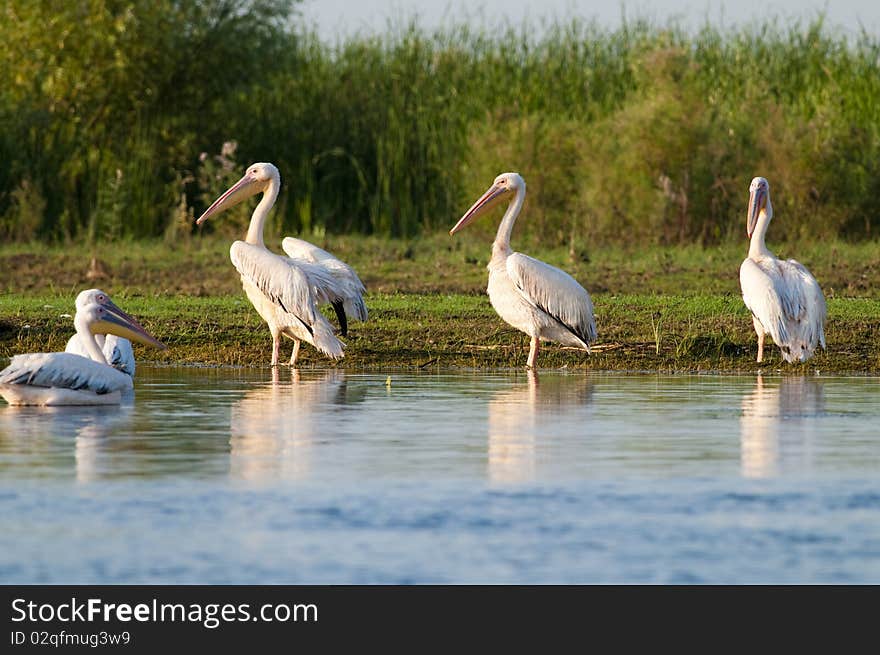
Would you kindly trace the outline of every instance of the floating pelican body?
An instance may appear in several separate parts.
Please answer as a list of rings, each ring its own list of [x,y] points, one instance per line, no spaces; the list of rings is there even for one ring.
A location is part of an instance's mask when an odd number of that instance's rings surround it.
[[[135,360],[132,345],[128,339],[112,334],[96,334],[95,339],[109,365],[133,378],[135,373]],[[77,297],[76,304],[77,311],[92,303],[106,306],[116,313],[120,311],[105,292],[98,289],[90,289],[81,292]],[[89,354],[78,332],[69,338],[65,348],[65,352],[77,354],[88,358]]]
[[[758,339],[757,362],[762,362],[764,339],[768,334],[779,347],[785,362],[803,362],[812,357],[817,346],[825,347],[824,325],[826,317],[826,303],[820,287],[813,275],[801,264],[793,259],[779,260],[765,245],[765,234],[773,215],[768,182],[764,177],[755,177],[751,182],[747,221],[747,231],[750,241],[748,256],[741,265],[740,278],[743,300],[753,315],[753,323]]]
[[[252,215],[245,241],[235,241],[230,248],[230,258],[240,275],[245,292],[259,314],[268,325],[273,339],[272,366],[278,365],[281,335],[295,340],[290,365],[294,365],[298,356],[301,341],[305,341],[333,359],[342,358],[344,345],[337,337],[331,324],[317,308],[320,303],[328,302],[334,306],[343,329],[347,329],[344,313],[346,307],[364,307],[362,312],[354,311],[355,318],[367,318],[362,296],[363,286],[359,284],[355,294],[354,285],[341,282],[325,264],[274,254],[266,248],[263,238],[264,223],[280,191],[280,173],[272,163],[257,163],[250,166],[242,178],[219,197],[196,221],[199,225],[209,217],[233,206],[258,193],[264,194]],[[324,251],[312,246],[313,250],[337,260]]]
[[[589,345],[597,336],[592,302],[589,294],[575,279],[565,272],[541,261],[511,250],[510,237],[516,219],[524,203],[526,184],[518,173],[505,173],[498,176],[490,188],[483,194],[450,231],[453,235],[473,220],[512,195],[509,206],[499,225],[488,267],[489,272],[488,293],[492,305],[503,320],[531,337],[527,366],[534,368],[540,339],[589,350]]]
[[[74,321],[78,336],[89,357],[67,352],[26,354],[14,356],[7,368],[0,372],[0,393],[10,405],[97,405],[120,404],[122,391],[130,390],[133,386],[131,376],[110,366],[95,338],[95,334],[112,334],[160,348],[166,347],[142,329],[139,323],[113,305],[92,303],[78,309]]]

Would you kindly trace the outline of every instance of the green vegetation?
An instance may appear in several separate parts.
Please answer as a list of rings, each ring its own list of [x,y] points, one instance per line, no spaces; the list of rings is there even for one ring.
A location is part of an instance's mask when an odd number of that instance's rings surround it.
[[[769,359],[761,366],[755,364],[756,342],[749,315],[739,295],[738,268],[746,249],[745,239],[739,245],[712,248],[664,247],[641,252],[609,248],[572,259],[564,247],[529,252],[572,272],[591,291],[596,307],[599,341],[591,354],[550,344],[539,354],[540,367],[662,371],[729,371],[782,370],[788,372],[880,372],[880,301],[871,298],[880,278],[880,244],[831,243],[797,252],[821,282],[829,302],[828,349],[801,366],[783,364],[776,348],[768,348]],[[0,268],[8,273],[6,288],[0,288],[0,356],[62,349],[72,330],[73,299],[81,289],[101,286],[170,348],[161,352],[137,346],[140,361],[217,365],[267,365],[271,344],[269,333],[241,290],[238,277],[228,260],[227,241],[195,238],[179,249],[171,250],[161,242],[121,244],[102,249],[94,267],[89,264],[94,251],[86,247],[53,248],[19,245],[0,247]],[[319,242],[357,268],[368,287],[369,321],[351,324],[346,357],[335,365],[306,345],[301,353],[301,366],[337,366],[349,369],[388,367],[523,367],[528,349],[527,338],[498,319],[485,294],[488,243],[444,236],[408,241],[348,237]]]
[[[764,369],[797,373],[880,372],[880,343],[876,329],[880,321],[880,302],[867,299],[829,300],[828,348],[803,365],[784,365],[775,347],[761,366],[754,362],[756,343],[748,313],[737,296],[692,297],[679,295],[633,296],[596,295],[595,299],[600,338],[592,354],[548,344],[539,355],[540,368],[563,367],[592,370],[743,372]],[[500,321],[484,296],[407,294],[373,294],[369,297],[370,321],[351,325],[345,359],[335,364],[307,346],[301,351],[299,367],[339,367],[349,369],[455,367],[524,367],[528,348],[527,337]],[[140,361],[212,365],[267,366],[271,351],[271,339],[261,320],[242,295],[202,298],[190,296],[125,297],[117,300],[169,346],[165,352],[135,346]],[[0,296],[0,357],[26,352],[63,350],[72,328],[70,296]],[[659,348],[652,332],[650,317],[661,315]],[[290,341],[284,351],[289,357]]]
[[[778,220],[775,239],[874,237],[880,210],[880,37],[866,33],[852,40],[817,19],[807,24],[767,21],[724,33],[709,25],[697,33],[636,20],[613,32],[574,20],[532,32],[528,26],[459,26],[434,34],[406,24],[380,37],[355,37],[330,46],[299,26],[293,5],[285,0],[95,0],[85,3],[6,1],[0,28],[0,238],[55,243],[163,237],[175,246],[192,233],[192,217],[252,160],[277,163],[285,181],[272,230],[306,235],[370,234],[408,238],[449,226],[500,171],[519,170],[530,186],[521,240],[577,252],[600,245],[719,244],[740,238],[749,179],[758,173],[770,179]],[[246,208],[205,230],[238,235]]]
[[[253,161],[272,161],[280,168],[284,185],[265,238],[276,251],[282,234],[297,234],[332,251],[358,269],[369,290],[370,322],[353,325],[343,366],[508,366],[525,362],[526,338],[498,319],[484,295],[489,244],[498,223],[485,219],[454,239],[445,233],[499,172],[517,169],[529,184],[525,210],[514,235],[514,246],[571,272],[594,296],[601,340],[591,355],[551,346],[540,354],[540,365],[639,370],[754,370],[755,338],[739,293],[737,269],[747,250],[743,234],[748,182],[759,173],[770,180],[776,216],[767,239],[779,256],[799,258],[816,274],[829,300],[828,351],[792,371],[879,371],[880,305],[873,298],[880,274],[880,127],[880,38],[868,33],[848,38],[818,18],[808,23],[763,22],[724,32],[708,25],[694,34],[676,26],[631,20],[615,32],[574,20],[532,31],[529,26],[461,25],[433,34],[406,23],[381,36],[358,36],[329,45],[299,25],[294,4],[285,0],[91,0],[85,3],[8,0],[0,12],[0,266],[0,355],[60,349],[71,332],[72,299],[83,287],[102,286],[172,347],[168,351],[138,353],[151,361],[244,365],[267,362],[270,337],[243,294],[228,258],[228,242],[243,235],[251,202],[196,230],[192,219]],[[332,365],[306,347],[303,365]],[[773,349],[768,367],[783,366]]]

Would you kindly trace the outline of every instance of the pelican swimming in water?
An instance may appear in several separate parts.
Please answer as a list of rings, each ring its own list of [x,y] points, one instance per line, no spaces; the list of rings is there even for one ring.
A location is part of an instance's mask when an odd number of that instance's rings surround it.
[[[453,235],[479,216],[484,214],[504,200],[510,199],[509,205],[500,223],[493,246],[491,259],[487,267],[489,271],[488,292],[492,306],[504,321],[531,337],[527,367],[534,368],[540,340],[548,340],[589,351],[589,344],[597,338],[593,306],[589,293],[569,274],[541,261],[511,250],[510,238],[514,224],[524,203],[526,186],[522,177],[516,173],[504,173],[497,177],[490,188],[481,196],[449,232]]]
[[[807,268],[793,259],[779,260],[765,245],[765,234],[773,215],[768,182],[764,177],[756,177],[751,181],[747,220],[747,233],[750,238],[749,252],[740,269],[740,279],[743,299],[752,314],[754,327],[758,338],[757,362],[763,362],[764,337],[768,334],[779,347],[785,362],[803,362],[812,357],[817,346],[825,347],[824,325],[826,318],[826,303],[819,284]]]
[[[13,357],[8,367],[0,372],[0,394],[11,405],[97,405],[120,404],[121,392],[130,390],[133,385],[131,376],[110,366],[95,338],[95,334],[112,334],[160,348],[166,347],[144,330],[136,320],[114,306],[92,303],[78,309],[74,319],[76,331],[89,357],[67,352],[23,354]]]
[[[128,339],[112,334],[96,334],[95,339],[109,365],[133,378],[136,366],[132,345]],[[109,307],[112,311],[120,312],[119,308],[113,303],[108,294],[99,289],[90,289],[81,292],[77,297],[75,304],[77,311],[91,304],[97,304]],[[68,341],[65,348],[65,352],[74,353],[85,357],[89,357],[88,351],[79,335],[75,333]]]
[[[301,341],[306,341],[333,359],[342,359],[344,345],[337,337],[331,324],[318,309],[318,303],[331,302],[339,315],[346,303],[346,291],[328,269],[321,265],[275,254],[266,248],[263,238],[264,223],[280,192],[280,173],[272,163],[255,163],[250,166],[243,177],[219,197],[195,222],[200,225],[208,218],[245,200],[258,193],[263,193],[262,198],[253,212],[245,241],[234,241],[230,249],[230,257],[240,276],[245,293],[269,328],[273,338],[272,366],[278,365],[281,335],[295,340],[290,363],[292,367],[297,360]]]

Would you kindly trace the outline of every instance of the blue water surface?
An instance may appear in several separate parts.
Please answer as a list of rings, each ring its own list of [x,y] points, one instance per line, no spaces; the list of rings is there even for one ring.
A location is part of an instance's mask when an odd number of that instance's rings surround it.
[[[241,583],[880,583],[880,413],[877,377],[632,375],[566,371],[378,373],[140,366],[133,395],[116,408],[0,408],[0,583]]]

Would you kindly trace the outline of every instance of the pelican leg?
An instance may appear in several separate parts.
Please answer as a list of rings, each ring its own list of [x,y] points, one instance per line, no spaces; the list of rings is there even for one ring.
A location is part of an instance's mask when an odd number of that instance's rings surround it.
[[[761,363],[763,359],[763,347],[764,343],[765,333],[763,326],[757,318],[753,316],[753,325],[758,338],[758,349],[756,362]]]
[[[347,317],[344,308],[344,304],[342,300],[337,300],[332,303],[332,306],[336,314],[340,324],[340,332],[342,336],[347,336]]]
[[[535,369],[535,362],[539,346],[539,341],[538,337],[532,337],[530,345],[530,350],[527,362],[527,367],[531,369]]]
[[[277,366],[279,357],[280,349],[280,334],[273,333],[273,348],[271,366]]]
[[[294,345],[291,358],[289,364],[290,366],[294,366],[298,357],[299,352],[301,344],[301,340],[297,339],[294,339]]]

